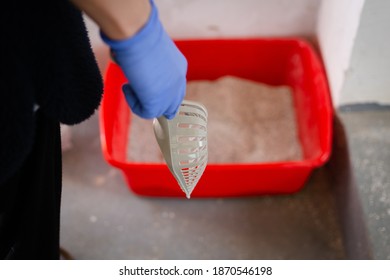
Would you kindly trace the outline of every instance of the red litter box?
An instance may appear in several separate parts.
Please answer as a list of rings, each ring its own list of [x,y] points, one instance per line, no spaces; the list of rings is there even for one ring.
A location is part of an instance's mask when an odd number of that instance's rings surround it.
[[[222,197],[294,193],[301,189],[314,169],[321,166],[328,160],[331,150],[332,125],[333,109],[323,65],[311,45],[300,39],[224,39],[222,40],[188,40],[176,41],[177,45],[188,60],[188,80],[213,80],[225,75],[231,75],[272,85],[287,85],[292,88],[299,138],[303,152],[303,160],[282,162],[237,164],[231,163],[217,164],[209,163],[201,179],[193,192],[191,197]],[[129,162],[126,158],[128,138],[131,114],[120,88],[126,80],[118,66],[111,62],[105,72],[105,91],[100,113],[100,125],[102,149],[105,158],[109,163],[122,171],[130,189],[136,194],[148,196],[181,197],[185,196],[165,163],[149,163]]]

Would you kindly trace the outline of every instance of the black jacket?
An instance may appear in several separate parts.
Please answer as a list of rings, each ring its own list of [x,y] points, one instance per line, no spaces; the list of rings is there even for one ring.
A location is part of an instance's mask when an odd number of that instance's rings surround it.
[[[103,86],[101,76],[91,48],[81,13],[66,0],[23,0],[21,1],[11,1],[0,10],[0,36],[1,40],[0,59],[0,184],[18,169],[29,152],[32,144],[34,133],[34,120],[33,105],[37,103],[46,115],[65,124],[76,124],[90,117],[99,106],[103,90]]]

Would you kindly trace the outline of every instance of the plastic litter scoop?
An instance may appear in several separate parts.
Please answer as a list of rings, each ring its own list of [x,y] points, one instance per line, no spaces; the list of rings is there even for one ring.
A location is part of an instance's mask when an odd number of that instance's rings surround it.
[[[207,135],[207,110],[201,103],[185,100],[182,103],[176,116],[171,120],[161,117],[154,119],[153,124],[155,135],[160,148],[167,165],[183,191],[189,199],[191,194],[202,175],[206,167],[208,158]]]

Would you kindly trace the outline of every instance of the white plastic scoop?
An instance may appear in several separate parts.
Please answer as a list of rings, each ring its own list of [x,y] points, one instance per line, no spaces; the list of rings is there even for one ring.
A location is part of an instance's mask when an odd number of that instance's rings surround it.
[[[191,194],[206,168],[208,156],[207,141],[207,110],[201,103],[185,100],[182,103],[176,116],[171,120],[161,117],[154,119],[153,124],[155,135],[160,148],[167,165],[183,191],[189,199]]]

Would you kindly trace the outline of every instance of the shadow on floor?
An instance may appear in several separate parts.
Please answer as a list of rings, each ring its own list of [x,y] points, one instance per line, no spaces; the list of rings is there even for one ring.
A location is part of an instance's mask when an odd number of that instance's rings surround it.
[[[368,241],[366,224],[364,220],[360,201],[350,157],[347,136],[342,122],[337,115],[334,119],[334,135],[332,151],[332,155],[326,167],[329,175],[331,185],[334,189],[334,195],[336,202],[336,206],[339,214],[342,227],[342,232],[347,259],[372,259]]]

